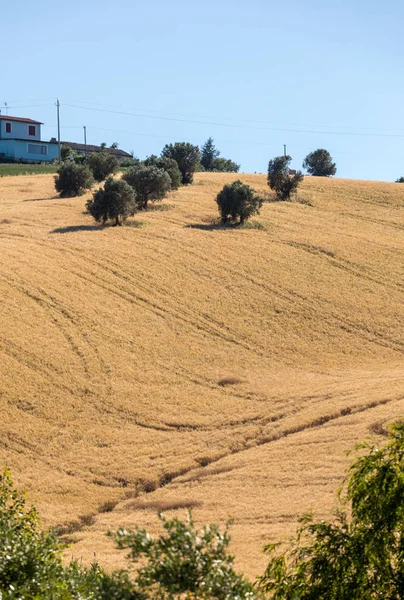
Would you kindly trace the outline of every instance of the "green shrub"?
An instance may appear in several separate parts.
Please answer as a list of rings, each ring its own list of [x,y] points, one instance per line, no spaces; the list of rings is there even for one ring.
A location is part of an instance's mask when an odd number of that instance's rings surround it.
[[[316,176],[323,176],[327,177],[335,175],[337,171],[336,165],[332,160],[330,153],[324,149],[317,149],[306,156],[303,162],[303,168],[307,170],[311,175]]]
[[[76,154],[77,153],[73,151],[71,147],[66,145],[62,145],[60,155],[61,153],[61,159],[62,161],[66,161],[70,160],[71,155],[73,159],[75,158]]]
[[[122,179],[130,185],[136,192],[136,201],[140,209],[146,210],[149,202],[163,199],[171,188],[171,180],[169,175],[166,171],[155,166],[143,166],[131,170],[124,174]]]
[[[121,221],[126,219],[128,215],[133,215],[136,209],[135,198],[135,193],[132,187],[122,180],[115,180],[110,176],[106,181],[104,187],[97,190],[93,195],[93,199],[88,201],[86,205],[87,209],[96,221],[105,224],[107,220],[114,220],[116,225],[121,225]]]
[[[404,597],[404,423],[392,427],[387,445],[382,447],[363,444],[359,447],[362,451],[349,470],[349,475],[339,495],[341,503],[332,522],[325,521],[315,522],[310,514],[303,517],[296,537],[292,542],[292,547],[283,554],[277,553],[276,544],[269,545],[266,549],[271,558],[264,575],[260,580],[260,587],[273,600],[313,600],[317,599],[338,600],[398,600]]]
[[[137,572],[136,582],[139,588],[149,593],[149,598],[189,598],[230,600],[235,599],[243,600],[256,597],[252,586],[245,578],[234,571],[233,564],[234,558],[226,553],[230,539],[227,527],[223,534],[216,525],[209,525],[198,531],[195,526],[190,513],[188,522],[183,522],[177,519],[167,520],[160,514],[160,519],[163,525],[164,534],[154,539],[146,530],[138,528],[134,531],[120,530],[113,536],[119,548],[129,548],[132,560],[142,563]]]
[[[270,188],[274,190],[279,200],[286,200],[290,199],[290,194],[296,191],[303,178],[303,174],[299,171],[293,175],[290,172],[289,165],[292,160],[290,156],[280,156],[269,161],[268,168],[268,184]]]
[[[216,200],[223,225],[231,221],[235,222],[238,217],[241,225],[249,218],[255,214],[258,214],[263,201],[261,197],[256,194],[253,188],[238,180],[230,184],[226,184],[218,194]]]
[[[184,143],[167,144],[163,149],[161,156],[165,158],[169,158],[176,161],[180,170],[182,179],[182,184],[186,185],[192,183],[194,174],[200,161],[200,154],[199,147],[191,144],[183,142]]]
[[[401,177],[397,179],[396,182],[397,183],[404,183],[404,177]]]
[[[144,166],[156,166],[157,168],[165,170],[169,174],[171,181],[171,189],[174,190],[178,189],[181,184],[181,173],[178,167],[177,163],[174,159],[162,157],[158,157],[152,154],[143,161]]]
[[[238,173],[240,169],[240,165],[228,159],[220,157],[215,159],[214,159],[211,170],[215,172],[231,172]]]
[[[58,193],[59,192],[61,197],[73,197],[82,195],[89,189],[90,189],[94,182],[91,172],[85,165],[78,165],[74,163],[68,163],[60,167],[55,178],[55,187]]]
[[[104,150],[105,151],[91,153],[87,158],[87,162],[93,174],[94,179],[98,182],[102,182],[110,175],[111,175],[117,171],[119,166],[119,162],[115,156]]]

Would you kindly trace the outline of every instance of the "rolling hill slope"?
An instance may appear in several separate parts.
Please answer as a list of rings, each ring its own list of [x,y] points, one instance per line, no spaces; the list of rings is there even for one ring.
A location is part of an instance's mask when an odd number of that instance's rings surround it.
[[[216,210],[214,199],[222,185],[237,178],[230,174],[198,174],[194,185],[172,193],[157,209],[138,215],[122,228],[98,228],[84,211],[86,197],[62,200],[54,196],[52,175],[0,178],[0,464],[8,462],[18,483],[28,487],[47,525],[64,525],[66,532],[73,532],[71,553],[90,561],[96,556],[105,565],[118,566],[123,560],[105,537],[107,529],[138,524],[156,529],[156,508],[174,509],[183,517],[191,505],[199,521],[223,521],[233,517],[233,546],[240,568],[251,576],[263,570],[262,545],[293,533],[298,515],[312,507],[316,515],[329,515],[334,503],[334,493],[349,459],[345,453],[366,436],[382,434],[385,423],[404,415],[404,306],[404,187],[397,184],[306,178],[297,202],[266,202],[258,218],[261,229],[222,229],[215,226]],[[241,175],[242,180],[262,191],[268,190],[263,175]]]

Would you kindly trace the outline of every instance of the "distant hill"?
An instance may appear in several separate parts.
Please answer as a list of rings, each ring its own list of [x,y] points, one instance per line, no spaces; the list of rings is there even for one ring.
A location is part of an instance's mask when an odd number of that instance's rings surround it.
[[[18,484],[28,488],[47,525],[60,525],[73,543],[68,553],[91,563],[94,557],[108,568],[126,562],[104,535],[108,529],[138,524],[157,528],[156,509],[174,510],[183,517],[190,506],[197,521],[222,522],[233,517],[232,537],[237,566],[252,576],[263,571],[262,546],[293,533],[299,515],[311,507],[316,516],[328,516],[334,504],[334,492],[350,459],[345,452],[367,436],[383,436],[385,423],[404,415],[404,296],[403,292],[404,238],[404,187],[395,184],[306,177],[295,202],[265,202],[254,228],[218,229],[215,196],[223,185],[239,177],[271,198],[264,175],[198,173],[192,186],[183,187],[147,213],[139,213],[125,228],[97,228],[84,210],[87,197],[60,200],[55,195],[52,175],[0,178],[0,296],[0,464],[8,463]]]

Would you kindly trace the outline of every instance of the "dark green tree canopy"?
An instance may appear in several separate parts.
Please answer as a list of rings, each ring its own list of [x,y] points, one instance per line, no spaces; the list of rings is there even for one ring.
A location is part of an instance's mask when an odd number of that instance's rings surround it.
[[[241,166],[229,159],[220,157],[220,151],[215,147],[213,138],[209,137],[202,148],[199,170],[201,171],[228,172],[238,172]]]
[[[182,184],[186,185],[192,183],[194,174],[200,161],[200,154],[199,147],[186,142],[178,143],[172,144],[167,144],[163,149],[161,156],[167,158],[173,159],[177,162],[182,178]]]
[[[401,177],[396,180],[396,183],[404,183],[404,176]]]
[[[124,174],[122,179],[130,185],[136,192],[136,201],[140,209],[147,209],[149,201],[162,200],[171,189],[171,180],[169,175],[166,171],[155,166],[141,166],[141,167],[133,169]]]
[[[303,175],[299,170],[293,175],[291,175],[289,166],[292,159],[290,156],[279,156],[269,161],[268,168],[268,184],[270,188],[274,190],[279,200],[288,200],[292,192],[295,192],[303,179]]]
[[[152,155],[143,160],[143,166],[156,166],[157,168],[165,170],[169,174],[171,181],[171,189],[174,190],[178,189],[181,184],[181,173],[178,166],[177,162],[173,159],[164,157],[159,157]]]
[[[315,522],[309,514],[303,517],[295,540],[291,549],[284,554],[277,554],[276,545],[269,545],[266,550],[272,556],[261,582],[261,588],[273,600],[376,600],[398,600],[404,598],[404,423],[392,427],[387,445],[382,448],[365,444],[360,447],[362,453],[351,466],[344,486],[340,494],[341,505],[332,522],[325,521]]]
[[[56,176],[55,177],[55,188],[57,192],[59,192],[61,197],[73,197],[83,195],[87,190],[91,188],[94,183],[94,180],[91,172],[87,166],[73,163],[67,163],[59,168]]]
[[[90,154],[87,158],[87,162],[93,174],[94,179],[98,182],[102,182],[110,175],[111,175],[117,171],[119,166],[119,163],[115,156],[106,151],[96,152]]]
[[[307,170],[311,175],[316,176],[323,176],[327,177],[335,175],[337,171],[336,164],[332,161],[332,157],[328,151],[324,149],[317,149],[307,155],[303,162],[303,168]]]
[[[238,173],[240,169],[240,165],[231,160],[220,157],[213,160],[212,167],[211,171],[218,172],[231,172]]]
[[[224,223],[235,222],[238,217],[241,225],[249,218],[255,214],[259,214],[259,210],[262,205],[262,198],[256,194],[253,188],[238,180],[230,184],[226,184],[218,194],[216,200],[223,225]]]
[[[220,152],[215,147],[213,138],[209,137],[202,147],[201,153],[201,157],[200,162],[206,171],[213,171],[213,166],[214,160],[220,156]]]
[[[109,220],[114,220],[116,225],[121,225],[121,221],[126,219],[129,215],[133,215],[136,209],[135,198],[135,193],[132,187],[122,180],[115,180],[110,176],[105,182],[104,188],[98,189],[94,194],[92,200],[88,201],[87,208],[90,213],[96,221],[104,224]]]

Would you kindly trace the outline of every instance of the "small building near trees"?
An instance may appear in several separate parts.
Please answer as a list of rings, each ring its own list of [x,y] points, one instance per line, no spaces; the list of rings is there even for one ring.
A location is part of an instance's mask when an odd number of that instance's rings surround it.
[[[51,162],[58,158],[58,145],[56,141],[51,141],[47,142],[41,140],[41,127],[42,123],[28,118],[16,117],[5,115],[0,115],[0,159],[4,161],[10,160],[10,162],[38,163]]]
[[[84,156],[92,153],[96,153],[100,152],[105,151],[115,156],[119,160],[127,159],[128,158],[132,158],[131,154],[125,151],[118,148],[105,147],[96,145],[79,143],[66,141],[62,141],[60,145],[70,147],[76,154]]]

